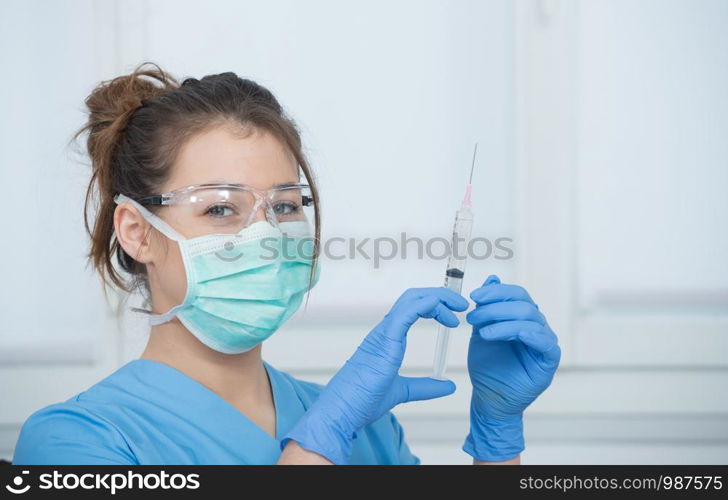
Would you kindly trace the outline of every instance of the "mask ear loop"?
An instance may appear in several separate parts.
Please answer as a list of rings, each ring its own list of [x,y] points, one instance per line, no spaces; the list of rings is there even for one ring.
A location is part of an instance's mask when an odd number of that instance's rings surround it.
[[[128,202],[134,206],[150,224],[171,240],[178,242],[186,240],[185,238],[177,232],[163,220],[151,212],[139,203],[123,194],[119,193],[114,197],[114,201],[117,205],[123,202]],[[172,307],[168,312],[162,314],[158,314],[138,308],[131,309],[138,312],[143,312],[149,315],[149,324],[153,326],[165,323],[173,319],[176,313],[181,307],[181,305]]]
[[[133,205],[143,216],[150,224],[170,239],[178,242],[186,239],[176,231],[163,220],[151,212],[145,207],[136,201],[120,193],[115,196],[114,199],[115,203],[119,204],[123,202],[127,202]]]

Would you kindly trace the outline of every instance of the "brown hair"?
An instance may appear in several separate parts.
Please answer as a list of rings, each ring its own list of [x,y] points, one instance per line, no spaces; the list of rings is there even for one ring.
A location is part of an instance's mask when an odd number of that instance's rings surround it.
[[[315,267],[319,252],[320,228],[319,199],[313,176],[303,151],[299,130],[293,119],[288,116],[270,91],[252,80],[241,78],[232,72],[208,75],[201,79],[187,78],[181,83],[153,62],[143,62],[131,73],[100,83],[84,101],[89,114],[86,124],[74,134],[72,141],[88,131],[87,150],[91,161],[92,175],[87,189],[84,216],[85,227],[92,243],[87,257],[101,276],[104,286],[116,286],[128,292],[142,286],[148,295],[149,290],[145,266],[135,260],[123,250],[115,237],[113,219],[116,205],[112,198],[120,192],[133,199],[157,193],[170,174],[178,152],[185,141],[207,128],[228,123],[244,129],[260,129],[270,132],[290,150],[311,187],[314,205],[315,231],[313,262]],[[114,254],[119,267],[131,276],[130,282],[126,282],[113,264]],[[95,220],[90,224],[90,209],[95,211]]]

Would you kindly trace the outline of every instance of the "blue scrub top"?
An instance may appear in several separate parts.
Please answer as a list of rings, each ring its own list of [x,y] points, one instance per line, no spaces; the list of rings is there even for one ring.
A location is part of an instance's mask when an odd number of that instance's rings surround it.
[[[276,464],[280,454],[280,441],[311,405],[324,386],[300,380],[263,362],[271,384],[276,413],[276,435],[275,439],[214,392],[171,366],[152,360],[138,359],[129,362],[90,388],[63,402],[52,404],[34,412],[22,426],[12,462],[19,465],[32,464],[164,464]],[[402,428],[392,413],[388,413],[358,432],[353,445],[351,464],[420,464],[419,458],[413,455],[405,442]]]

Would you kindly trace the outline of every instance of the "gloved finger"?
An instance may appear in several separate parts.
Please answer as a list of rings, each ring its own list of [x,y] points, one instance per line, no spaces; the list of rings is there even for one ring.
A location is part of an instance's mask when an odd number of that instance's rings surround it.
[[[556,352],[552,349],[557,343],[557,337],[551,330],[538,323],[531,321],[504,321],[479,328],[477,333],[485,340],[495,340],[508,341],[517,340],[522,342],[527,346],[552,359]]]
[[[441,303],[439,303],[431,313],[426,313],[421,317],[429,318],[433,318],[445,326],[452,328],[456,327],[460,324],[460,320],[455,316],[456,315]]]
[[[424,287],[420,288],[411,288],[406,290],[397,300],[391,310],[394,310],[399,307],[409,303],[413,300],[429,296],[436,297],[451,310],[459,311],[463,311],[469,307],[469,301],[458,293],[444,287]]]
[[[466,315],[466,321],[471,324],[476,325],[481,325],[494,322],[514,320],[533,321],[542,325],[546,325],[546,320],[543,314],[537,309],[533,303],[524,301],[513,301],[511,302],[497,302],[488,304],[480,305]]]
[[[409,377],[399,376],[397,382],[400,386],[401,402],[406,402],[432,399],[452,394],[456,388],[455,383],[450,380],[440,380],[429,377]]]
[[[483,286],[485,286],[491,284],[500,284],[501,282],[498,276],[494,274],[490,274],[483,284]]]
[[[388,327],[384,329],[384,334],[389,338],[397,340],[403,339],[411,326],[416,320],[422,317],[427,318],[433,318],[447,327],[456,326],[459,322],[452,312],[443,307],[443,303],[436,293],[412,299],[408,302],[404,303],[395,311],[388,313],[389,322]],[[445,314],[449,312],[450,318]]]
[[[470,297],[476,304],[481,305],[495,302],[508,301],[524,301],[533,303],[532,299],[526,290],[522,287],[518,285],[496,283],[492,283],[481,286],[470,293]]]
[[[554,344],[552,348],[547,351],[542,353],[544,360],[551,364],[558,365],[560,361],[561,355],[561,350],[559,344]]]

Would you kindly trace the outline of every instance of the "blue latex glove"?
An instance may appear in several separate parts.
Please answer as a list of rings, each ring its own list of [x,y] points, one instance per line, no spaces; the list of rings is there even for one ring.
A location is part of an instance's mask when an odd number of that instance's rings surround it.
[[[474,290],[469,296],[477,305],[465,318],[473,326],[468,355],[468,368],[473,388],[471,403],[471,428],[462,449],[476,459],[484,461],[503,461],[518,456],[524,448],[523,431],[523,412],[550,384],[560,361],[561,353],[556,336],[525,289],[517,285],[501,284],[498,276],[490,275],[482,287]]]
[[[451,310],[464,311],[469,305],[468,301],[460,295],[443,287],[433,288],[412,288],[403,293],[382,320],[367,336],[354,353],[328,383],[314,403],[294,427],[281,441],[281,450],[291,438],[304,448],[322,455],[335,464],[346,464],[351,454],[352,441],[358,430],[379,418],[398,404],[405,402],[430,399],[448,395],[455,391],[455,384],[448,380],[439,380],[428,377],[413,378],[397,375],[406,349],[406,335],[411,325],[419,318],[433,318],[444,325],[453,328],[460,323]]]

